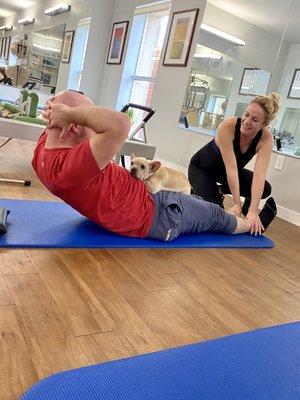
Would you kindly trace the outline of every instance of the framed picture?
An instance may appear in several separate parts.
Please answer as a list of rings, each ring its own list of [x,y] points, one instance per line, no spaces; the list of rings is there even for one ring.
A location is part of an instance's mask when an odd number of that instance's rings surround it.
[[[69,63],[70,61],[72,50],[73,40],[75,31],[73,30],[69,30],[71,31],[65,31],[64,35],[63,46],[62,44],[61,61],[63,63]]]
[[[289,88],[288,95],[287,97],[289,98],[296,99],[300,99],[300,69],[295,69],[291,84]]]
[[[7,59],[8,61],[10,48],[11,40],[11,36],[7,36],[6,38],[4,52],[3,57],[6,61]]]
[[[1,47],[0,51],[1,49],[0,57],[3,58],[4,58],[5,49],[6,43],[6,37],[2,37],[4,38],[1,38]]]
[[[173,13],[166,46],[163,63],[164,66],[179,66],[183,67],[186,66],[189,54],[199,10],[199,7],[194,9],[186,10],[175,12]]]
[[[129,21],[120,21],[122,22],[117,22],[113,23],[113,25],[110,40],[109,48],[107,58],[107,64],[121,64],[126,37],[129,23]]]
[[[243,74],[240,85],[238,94],[243,95],[251,95],[255,96],[262,95],[266,95],[270,81],[271,77],[271,73],[260,69],[254,68],[244,68]]]
[[[41,72],[41,79],[43,84],[50,84],[51,76],[51,75],[42,71]]]

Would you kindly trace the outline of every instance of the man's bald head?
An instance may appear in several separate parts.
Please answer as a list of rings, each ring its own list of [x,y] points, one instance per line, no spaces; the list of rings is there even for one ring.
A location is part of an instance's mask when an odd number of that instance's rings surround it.
[[[71,107],[79,107],[94,106],[94,104],[91,99],[88,98],[88,97],[81,93],[69,90],[65,90],[65,91],[60,92],[55,95],[53,100],[51,100],[55,103],[61,103],[67,105]]]

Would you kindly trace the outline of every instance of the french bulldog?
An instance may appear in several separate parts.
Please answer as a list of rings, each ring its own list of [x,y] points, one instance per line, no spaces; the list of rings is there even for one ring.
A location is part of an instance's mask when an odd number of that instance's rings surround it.
[[[191,193],[191,186],[187,177],[181,172],[161,165],[161,162],[157,161],[152,161],[142,157],[137,157],[133,154],[131,154],[131,164],[129,170],[130,174],[136,178],[144,182],[148,190],[152,195],[162,190],[172,191],[188,195],[192,194]]]

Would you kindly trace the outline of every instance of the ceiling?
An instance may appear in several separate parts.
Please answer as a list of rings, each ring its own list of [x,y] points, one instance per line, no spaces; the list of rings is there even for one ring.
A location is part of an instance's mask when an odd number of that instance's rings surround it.
[[[300,0],[218,0],[208,0],[208,3],[248,22],[274,35],[281,37],[284,31],[286,22],[288,21],[288,25],[285,34],[284,39],[291,43],[300,43]]]
[[[300,25],[299,21],[300,17],[300,0],[213,0],[208,0],[209,3],[219,8],[261,28],[270,33],[281,37],[284,31],[286,22],[288,21],[288,25],[285,34],[285,40],[286,40],[292,43],[300,43]],[[15,12],[23,10],[37,2],[37,0],[0,0],[0,18],[5,17]]]
[[[29,7],[38,1],[36,0],[0,0],[0,18],[4,18],[8,16],[13,13],[21,11]]]

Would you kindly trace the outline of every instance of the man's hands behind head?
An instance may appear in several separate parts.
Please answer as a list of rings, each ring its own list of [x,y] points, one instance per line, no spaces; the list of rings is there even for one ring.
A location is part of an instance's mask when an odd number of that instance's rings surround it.
[[[69,117],[71,107],[61,103],[54,103],[52,98],[50,98],[45,105],[43,114],[43,118],[47,124],[47,128],[54,128],[56,127],[62,130],[60,134],[60,140],[63,141],[66,135],[70,129],[72,125],[71,121]]]

